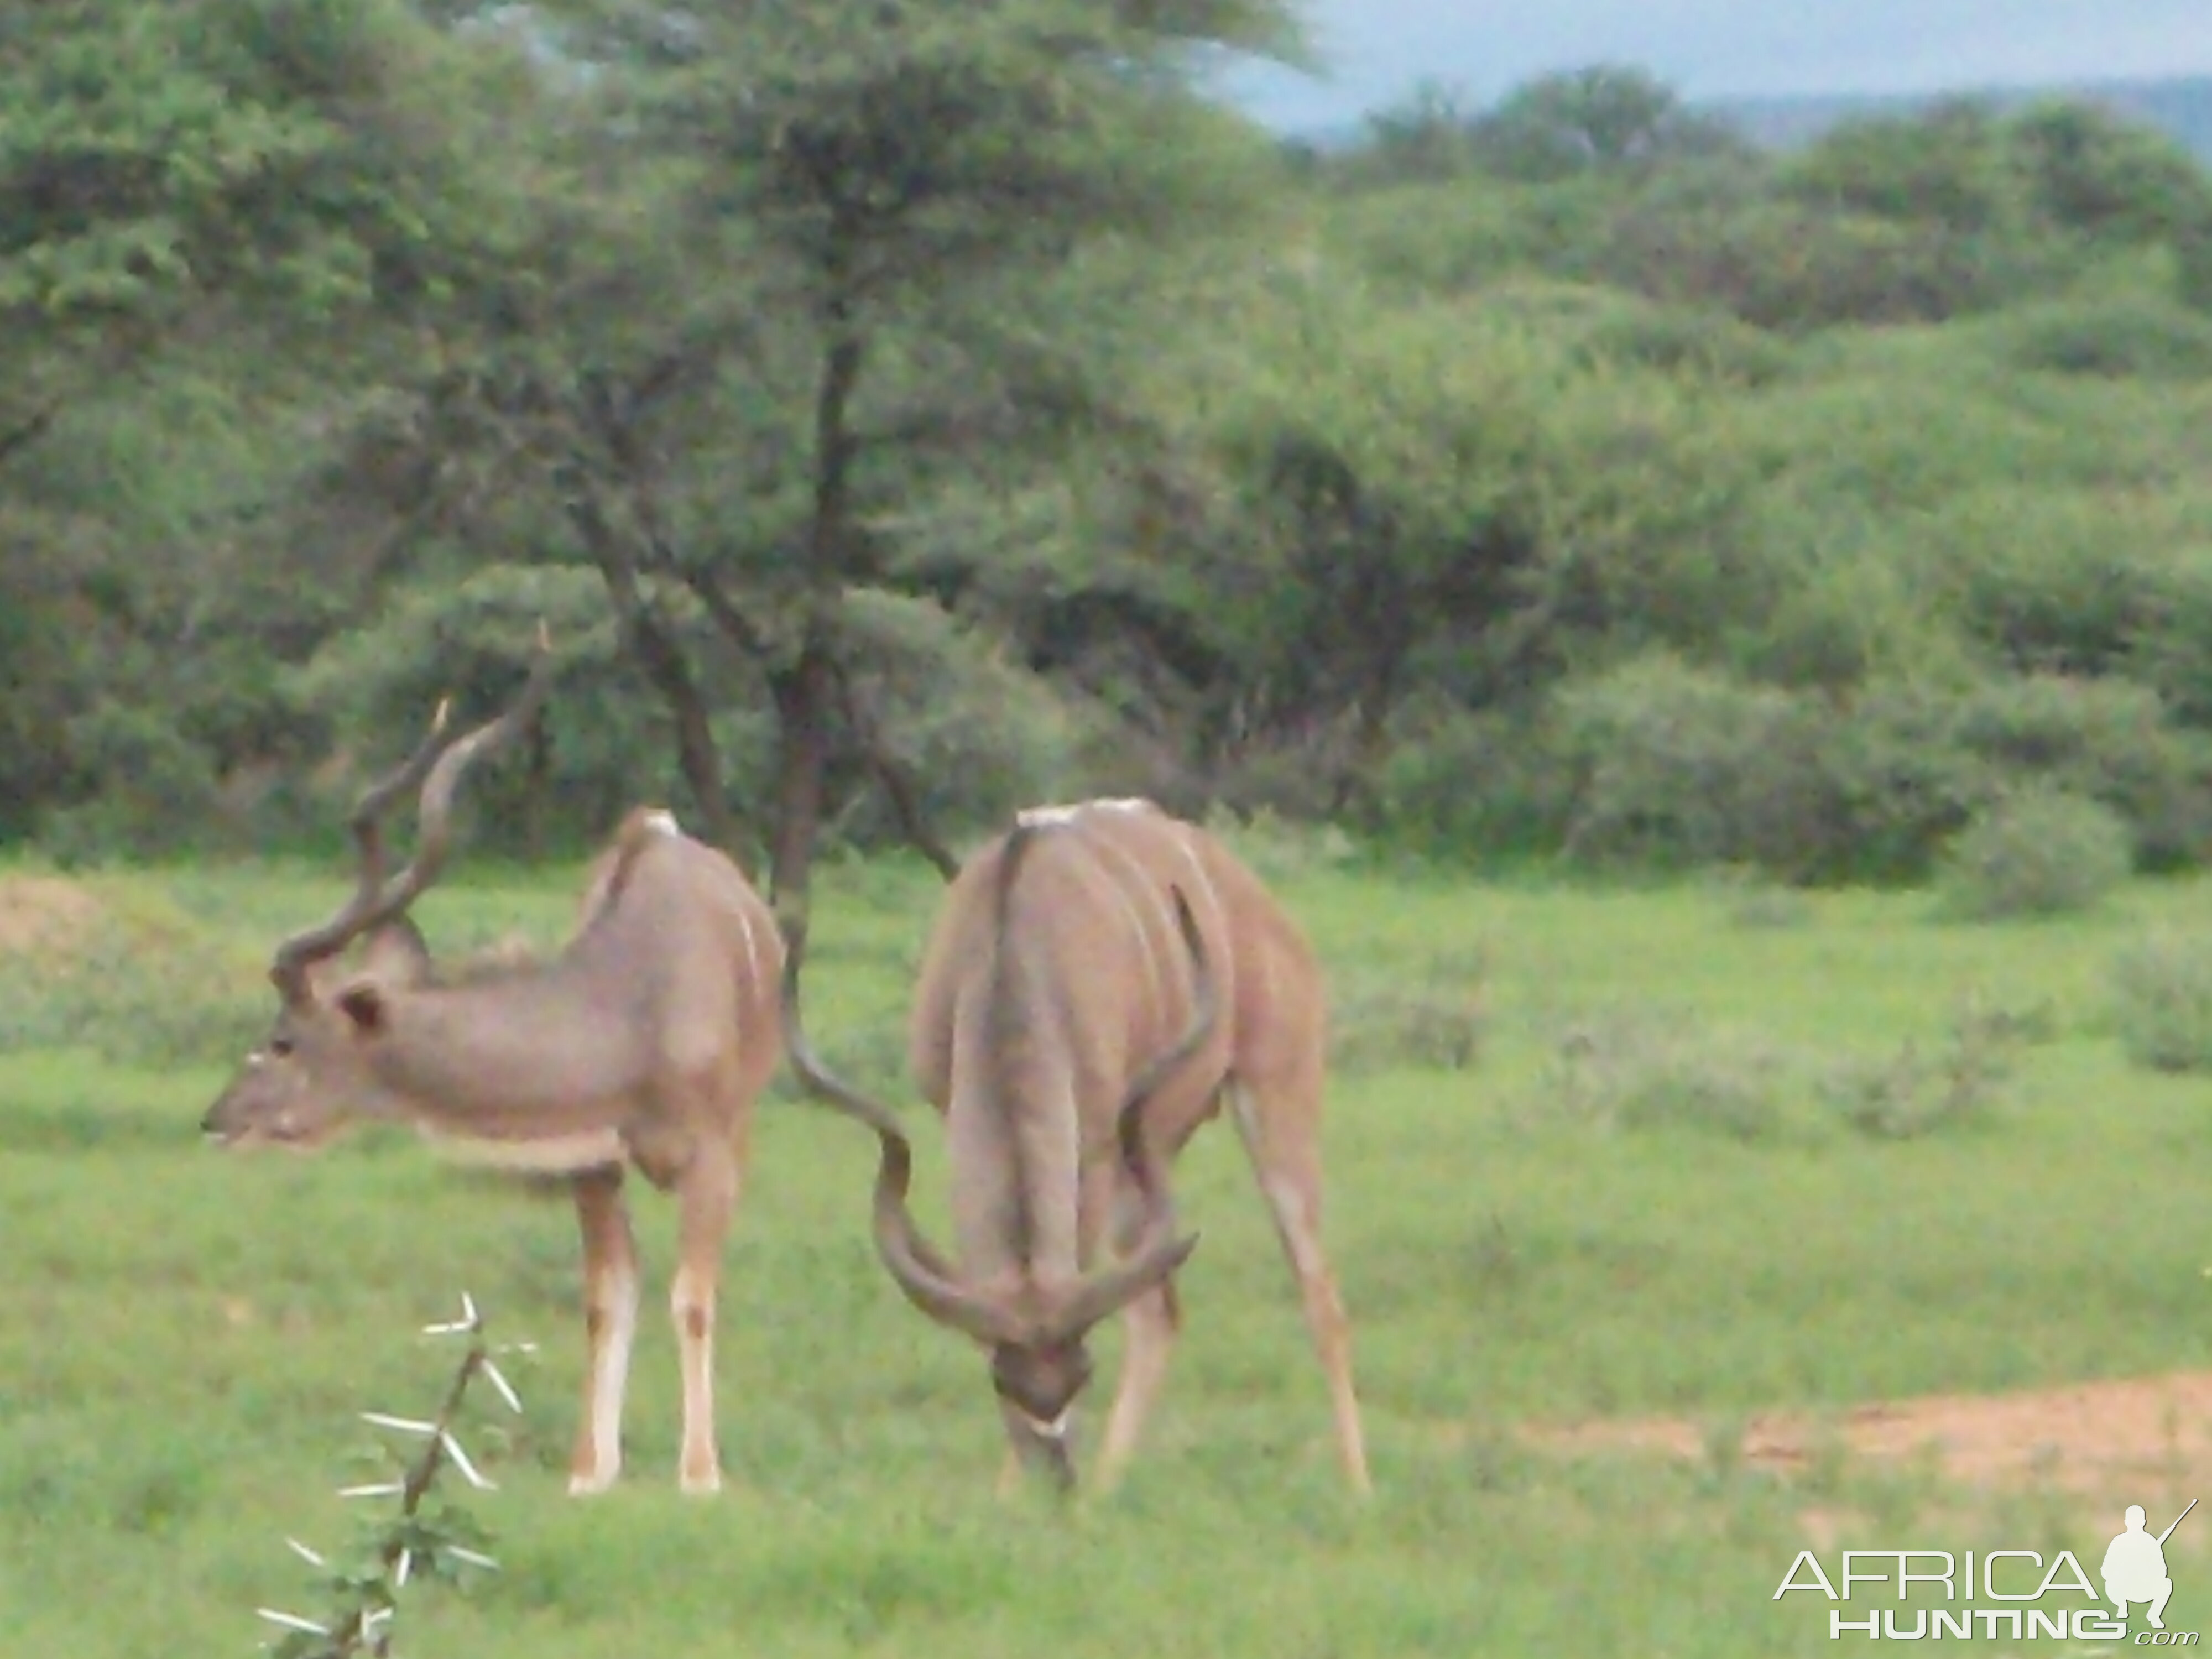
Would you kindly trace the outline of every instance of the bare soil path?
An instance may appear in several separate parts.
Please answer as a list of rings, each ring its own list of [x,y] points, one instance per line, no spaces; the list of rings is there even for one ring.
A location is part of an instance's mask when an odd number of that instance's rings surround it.
[[[1930,1457],[1948,1480],[1990,1488],[2046,1484],[2087,1496],[2166,1489],[2167,1483],[2204,1484],[2212,1496],[2212,1370],[2094,1382],[1992,1395],[1941,1395],[1870,1403],[1833,1413],[1757,1413],[1745,1422],[1738,1452],[1747,1466],[1780,1469],[1803,1467],[1838,1441],[1853,1455],[1883,1461]],[[1652,1417],[1528,1427],[1522,1433],[1536,1445],[1563,1451],[1631,1450],[1701,1460],[1711,1456],[1711,1422]]]

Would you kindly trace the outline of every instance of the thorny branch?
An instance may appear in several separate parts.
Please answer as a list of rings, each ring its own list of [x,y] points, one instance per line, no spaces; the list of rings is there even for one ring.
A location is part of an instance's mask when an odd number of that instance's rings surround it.
[[[426,1335],[465,1335],[468,1344],[434,1417],[421,1420],[369,1411],[361,1415],[371,1425],[421,1437],[423,1448],[398,1480],[340,1487],[341,1498],[398,1496],[398,1510],[372,1534],[364,1565],[351,1571],[335,1567],[316,1551],[295,1540],[287,1540],[293,1551],[326,1575],[324,1581],[334,1592],[337,1603],[330,1617],[320,1620],[264,1607],[258,1616],[288,1632],[274,1649],[276,1659],[389,1659],[398,1594],[413,1577],[458,1577],[459,1568],[495,1569],[493,1558],[468,1545],[481,1539],[481,1532],[466,1516],[450,1510],[433,1517],[424,1510],[442,1474],[454,1469],[479,1491],[493,1488],[457,1439],[455,1426],[471,1387],[480,1377],[492,1385],[511,1412],[521,1413],[521,1400],[495,1363],[495,1352],[532,1351],[529,1344],[491,1346],[474,1301],[464,1292],[460,1319],[425,1328]]]

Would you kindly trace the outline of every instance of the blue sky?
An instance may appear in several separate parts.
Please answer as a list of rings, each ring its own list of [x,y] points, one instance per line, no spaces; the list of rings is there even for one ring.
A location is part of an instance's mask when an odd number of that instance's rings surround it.
[[[1532,76],[1607,60],[1645,66],[1690,98],[1797,93],[1917,92],[1950,88],[2212,72],[2212,0],[1304,0],[1314,38],[1331,63],[1333,80],[1316,82],[1278,71],[1241,72],[1229,82],[1239,100],[1268,125],[1292,128],[1338,125],[1404,94],[1425,76],[1455,86],[1479,104]]]

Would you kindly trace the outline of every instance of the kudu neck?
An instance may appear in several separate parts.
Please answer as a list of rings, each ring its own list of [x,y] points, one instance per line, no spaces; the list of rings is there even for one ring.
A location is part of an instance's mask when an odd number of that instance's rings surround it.
[[[602,984],[600,976],[560,963],[479,981],[395,994],[371,1065],[401,1115],[467,1133],[497,1138],[529,1138],[616,1126],[629,1111],[629,1099],[643,1082],[640,1059],[647,1046],[619,987]]]

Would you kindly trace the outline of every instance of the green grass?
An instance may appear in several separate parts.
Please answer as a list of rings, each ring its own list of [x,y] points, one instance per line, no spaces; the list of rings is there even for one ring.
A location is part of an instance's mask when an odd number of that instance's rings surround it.
[[[611,1655],[1765,1655],[1832,1650],[1820,1607],[1771,1601],[1814,1502],[1862,1513],[1858,1546],[1923,1545],[1944,1495],[1911,1474],[1828,1467],[1798,1476],[1530,1452],[1511,1436],[1516,1422],[1662,1411],[1723,1423],[1753,1410],[2212,1364],[2206,1084],[2128,1066],[2111,1006],[2112,963],[2148,930],[2212,925],[2212,884],[2135,885],[2082,917],[1979,927],[1938,921],[1926,895],[1835,894],[1757,908],[1723,885],[1608,892],[1385,878],[1285,855],[1269,866],[1340,983],[1375,992],[1410,963],[1482,963],[1482,1048],[1464,1070],[1362,1066],[1331,1094],[1328,1237],[1354,1321],[1378,1495],[1364,1510],[1345,1499],[1328,1449],[1327,1407],[1288,1279],[1231,1133],[1208,1130],[1182,1163],[1178,1192],[1205,1239],[1183,1279],[1188,1324],[1153,1431],[1124,1492],[1062,1519],[1040,1500],[997,1504],[998,1430],[980,1359],[909,1310],[874,1263],[865,1230],[872,1148],[851,1126],[779,1094],[762,1108],[751,1183],[727,1257],[718,1358],[727,1493],[704,1504],[676,1495],[674,1346],[658,1310],[671,1251],[669,1206],[641,1200],[651,1298],[636,1358],[623,1487],[592,1504],[562,1495],[581,1342],[568,1206],[462,1178],[398,1133],[363,1135],[316,1159],[218,1157],[198,1145],[197,1116],[223,1079],[222,1048],[263,1017],[265,945],[340,896],[337,883],[289,869],[169,871],[88,878],[118,924],[92,990],[16,966],[0,979],[0,1656],[248,1652],[254,1606],[300,1604],[284,1535],[334,1540],[357,1410],[426,1408],[450,1358],[410,1334],[470,1289],[504,1333],[544,1345],[496,1492],[477,1501],[505,1568],[466,1598],[426,1598],[403,1650],[494,1658]],[[823,873],[810,1019],[831,1060],[891,1080],[902,982],[933,894],[908,871],[849,866]],[[1967,998],[2039,1023],[1978,1114],[1895,1140],[1856,1132],[1821,1091],[1835,1068],[1941,1047]],[[1691,1062],[1679,1114],[1644,1127],[1561,1106],[1565,1037],[1605,1043],[1638,1021],[1664,1026]],[[574,872],[441,890],[420,910],[434,943],[558,934],[573,907]],[[1699,1116],[1696,1079],[1757,1052],[1767,1118],[1749,1137]],[[2212,1578],[2182,1571],[2168,1626],[2191,1630],[2212,1614]],[[2050,1521],[2091,1565],[2114,1522],[2100,1511]],[[943,1227],[935,1136],[923,1139],[924,1219]],[[1108,1328],[1088,1421],[1103,1409],[1118,1338]],[[127,1028],[155,1013],[167,1025],[155,1060]],[[2045,1543],[2013,1531],[1947,1547]]]

